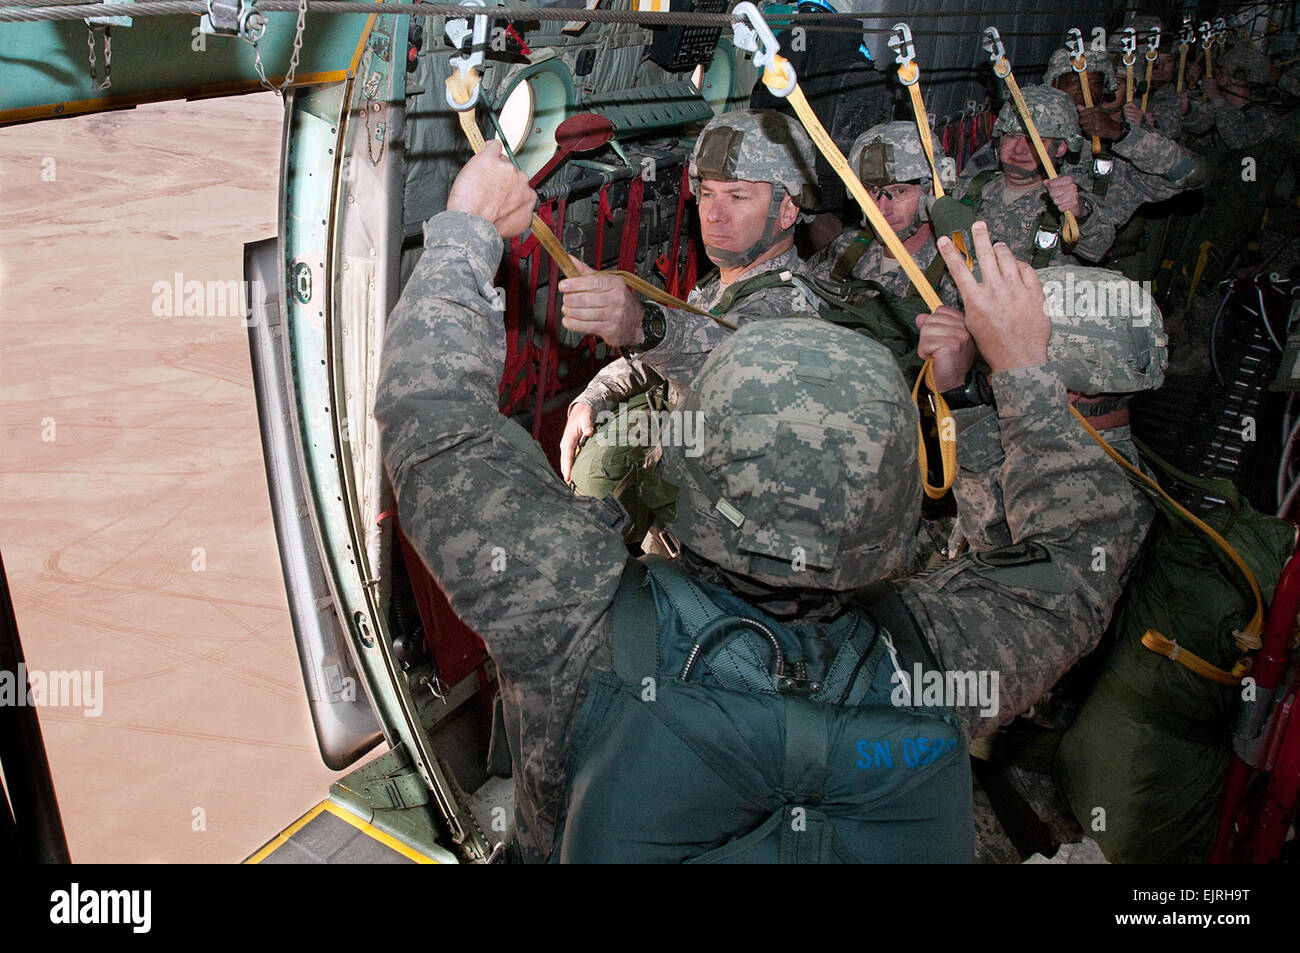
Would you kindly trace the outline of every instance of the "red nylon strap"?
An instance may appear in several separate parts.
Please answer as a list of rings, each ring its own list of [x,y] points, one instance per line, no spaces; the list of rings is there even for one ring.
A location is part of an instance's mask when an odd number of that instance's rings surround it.
[[[686,210],[686,199],[689,192],[689,164],[684,164],[680,183],[672,236],[669,248],[669,269],[666,278],[666,287],[669,293],[677,298],[683,296],[678,287],[680,254],[680,242]]]
[[[556,260],[550,259],[548,271],[548,285],[544,328],[535,386],[535,398],[532,433],[534,440],[540,439],[546,390],[552,380],[558,380],[558,358],[557,343],[558,327],[557,286],[559,279],[559,266]],[[553,232],[561,235],[568,199],[560,199],[554,220],[543,219]]]
[[[639,231],[644,195],[644,181],[639,177],[635,177],[630,184],[627,207],[620,247],[618,265],[619,270],[635,272],[635,256],[638,245]]]

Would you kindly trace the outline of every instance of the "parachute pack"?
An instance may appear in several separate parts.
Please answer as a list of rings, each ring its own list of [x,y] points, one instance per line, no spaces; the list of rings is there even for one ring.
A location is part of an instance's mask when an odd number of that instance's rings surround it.
[[[970,767],[964,733],[952,710],[917,706],[899,696],[900,672],[915,664],[938,667],[906,608],[888,583],[864,590],[856,611],[845,612],[820,636],[809,627],[785,627],[733,594],[689,576],[672,563],[652,558],[628,563],[610,615],[614,671],[594,677],[574,739],[569,800],[552,859],[561,862],[696,862],[700,863],[969,862],[973,853]]]

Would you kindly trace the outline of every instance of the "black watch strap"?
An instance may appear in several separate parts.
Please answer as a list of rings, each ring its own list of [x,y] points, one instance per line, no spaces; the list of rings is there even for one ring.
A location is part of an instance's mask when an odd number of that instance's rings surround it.
[[[992,388],[985,373],[973,369],[968,374],[964,383],[960,386],[944,392],[941,396],[952,410],[983,406],[996,406]]]
[[[642,321],[643,341],[632,349],[638,352],[650,350],[658,346],[664,339],[666,332],[666,317],[662,308],[654,302],[643,302],[643,312]]]

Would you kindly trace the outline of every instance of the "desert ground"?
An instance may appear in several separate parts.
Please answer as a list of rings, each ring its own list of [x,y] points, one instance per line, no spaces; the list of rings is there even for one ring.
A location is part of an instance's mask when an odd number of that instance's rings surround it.
[[[85,706],[43,707],[39,714],[74,862],[238,862],[323,797],[332,778],[316,748],[285,598],[266,486],[243,316],[168,316],[158,302],[157,282],[242,280],[242,245],[275,234],[282,106],[272,93],[193,103],[177,102],[0,129],[0,541],[29,670],[103,673],[102,713]]]

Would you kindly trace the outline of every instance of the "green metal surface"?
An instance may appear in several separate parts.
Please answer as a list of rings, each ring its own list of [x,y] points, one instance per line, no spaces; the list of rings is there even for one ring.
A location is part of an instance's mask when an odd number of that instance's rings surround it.
[[[582,108],[610,119],[619,135],[645,135],[667,128],[676,128],[686,124],[708,121],[714,114],[710,106],[690,82],[679,82],[647,87],[621,90],[611,93],[599,93],[585,98]]]
[[[97,93],[90,73],[87,26],[81,21],[0,23],[0,124],[97,111],[161,100],[242,92],[261,88],[254,64],[253,46],[238,37],[199,34],[197,16],[136,17],[130,27],[112,26],[111,87]],[[361,15],[309,15],[294,84],[306,84],[344,78],[352,66],[369,17]],[[297,14],[275,12],[267,14],[268,26],[258,45],[268,78],[279,86],[289,63]],[[103,32],[96,30],[96,56],[100,79],[104,68]]]

